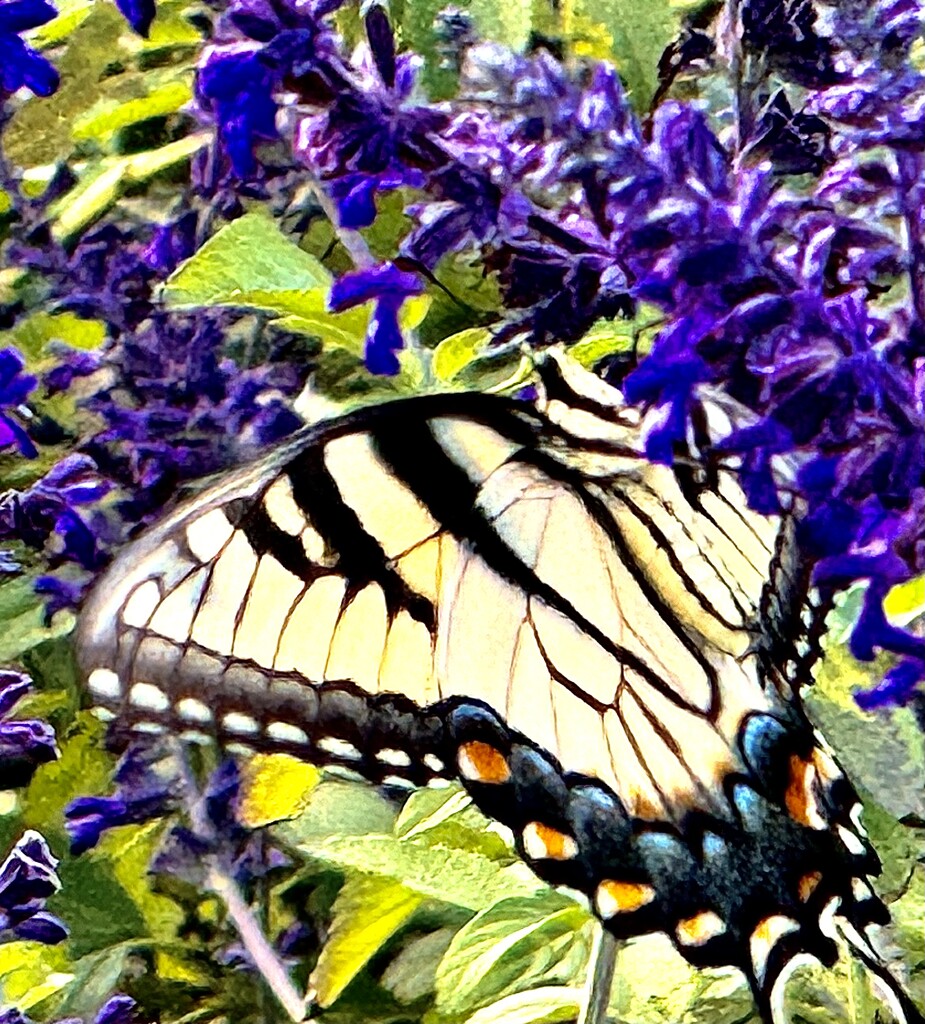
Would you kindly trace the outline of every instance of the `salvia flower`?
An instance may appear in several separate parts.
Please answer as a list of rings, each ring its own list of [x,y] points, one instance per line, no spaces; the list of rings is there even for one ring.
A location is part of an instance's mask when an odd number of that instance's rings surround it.
[[[0,448],[6,448],[15,445],[23,455],[33,459],[37,453],[35,446],[28,434],[19,421],[22,416],[21,410],[25,401],[36,385],[36,378],[23,372],[25,364],[22,355],[14,348],[0,349]]]
[[[156,13],[155,0],[116,0],[116,5],[134,31],[143,37],[147,37]]]
[[[55,7],[46,0],[0,0],[0,95],[13,93],[23,87],[40,96],[48,96],[56,91],[60,77],[53,65],[20,38],[20,33],[42,25],[53,19],[57,14]]]
[[[67,937],[67,930],[61,921],[45,910],[45,903],[60,887],[60,881],[55,871],[58,861],[53,857],[45,840],[39,833],[29,829],[20,839],[0,867],[0,940],[23,939],[55,944]]]
[[[135,742],[123,755],[116,769],[114,778],[116,786],[114,795],[106,797],[83,797],[73,800],[65,810],[65,825],[71,841],[71,853],[77,855],[95,847],[105,831],[127,824],[138,824],[162,817],[179,807],[180,786],[175,761],[155,744],[145,744]]]
[[[54,732],[49,724],[36,720],[7,720],[7,716],[18,702],[31,688],[31,679],[25,674],[10,670],[0,670],[0,778],[5,788],[19,787],[28,783],[37,768],[42,764],[55,760],[58,755]]]
[[[290,865],[289,859],[265,840],[263,831],[250,829],[241,823],[238,814],[242,782],[240,770],[234,760],[226,758],[210,776],[203,792],[204,819],[193,825],[178,825],[172,829],[152,863],[151,871],[168,874],[200,887],[205,883],[204,857],[217,855],[224,863],[224,867],[245,890],[272,871]]]
[[[34,548],[46,551],[52,562],[71,561],[87,569],[99,569],[104,557],[93,527],[79,511],[80,507],[95,504],[111,489],[111,484],[101,476],[95,463],[85,455],[71,454],[51,469],[48,474],[23,492],[10,492],[0,499],[0,537],[14,537]]]
[[[403,340],[398,318],[399,311],[406,298],[423,293],[423,286],[416,275],[400,270],[392,263],[344,274],[332,287],[328,303],[333,311],[339,311],[372,301],[375,305],[368,328],[365,353],[366,363],[371,372],[381,374],[396,374],[399,368],[396,352],[402,348]]]

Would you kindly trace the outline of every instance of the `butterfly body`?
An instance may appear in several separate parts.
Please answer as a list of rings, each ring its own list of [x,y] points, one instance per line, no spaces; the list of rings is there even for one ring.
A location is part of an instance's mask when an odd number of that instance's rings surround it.
[[[795,649],[806,588],[789,516],[766,518],[749,511],[731,471],[653,465],[642,456],[640,418],[590,374],[578,389],[553,373],[543,409],[486,395],[441,395],[397,401],[308,428],[263,460],[223,480],[174,512],[123,553],[103,576],[82,614],[76,647],[92,698],[118,731],[169,732],[248,750],[281,750],[395,788],[457,777],[484,811],[513,829],[520,854],[543,879],[584,891],[601,919],[618,937],[665,930],[692,964],[735,964],[746,973],[767,1018],[778,977],[799,952],[833,963],[837,951],[826,922],[835,907],[858,933],[885,914],[865,880],[879,865],[858,824],[856,795],[798,707],[798,682],[810,670]]]

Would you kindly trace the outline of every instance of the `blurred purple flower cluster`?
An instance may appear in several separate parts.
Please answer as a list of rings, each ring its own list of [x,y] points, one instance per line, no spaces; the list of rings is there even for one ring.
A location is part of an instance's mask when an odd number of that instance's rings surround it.
[[[8,721],[7,716],[31,688],[31,680],[26,674],[10,670],[0,670],[0,772],[5,788],[19,787],[27,784],[37,767],[56,759],[58,755],[54,732],[48,724],[37,720]]]

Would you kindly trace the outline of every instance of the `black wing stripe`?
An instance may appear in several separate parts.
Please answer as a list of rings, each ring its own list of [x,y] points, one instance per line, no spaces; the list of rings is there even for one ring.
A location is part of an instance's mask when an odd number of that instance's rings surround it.
[[[636,562],[622,533],[605,503],[588,488],[576,482],[574,473],[541,452],[527,452],[518,454],[518,460],[537,467],[552,479],[564,484],[578,497],[593,520],[605,533],[626,570],[631,576],[647,601],[669,631],[673,633],[704,674],[710,686],[711,696],[709,715],[718,711],[719,683],[716,670],[686,631],[680,626],[666,602]],[[680,707],[691,710],[690,706],[638,657],[606,638],[601,639],[601,633],[572,609],[568,614],[619,660],[625,659],[626,667],[634,669],[654,688]]]
[[[348,581],[348,591],[360,591],[367,583],[377,583],[382,589],[390,618],[403,609],[433,632],[436,627],[436,612],[432,603],[424,596],[412,590],[396,571],[377,540],[364,529],[355,511],[345,502],[333,477],[325,465],[322,446],[307,449],[287,470],[295,500],[311,523],[321,535],[329,549],[337,553],[337,570]]]
[[[715,605],[697,586],[692,578],[685,570],[673,546],[652,517],[640,507],[626,493],[620,493],[617,498],[642,524],[656,541],[660,550],[666,557],[687,591],[697,601],[701,608],[723,626],[731,630],[741,629],[741,624],[732,623],[717,612]],[[709,557],[698,545],[701,556],[727,588],[733,603],[745,619],[749,614],[740,603],[735,592],[726,581],[729,573],[724,574],[718,570]],[[671,514],[666,507],[666,513]]]

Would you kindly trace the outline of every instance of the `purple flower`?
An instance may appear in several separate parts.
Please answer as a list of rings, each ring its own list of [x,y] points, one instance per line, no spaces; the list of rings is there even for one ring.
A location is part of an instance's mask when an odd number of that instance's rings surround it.
[[[85,455],[73,454],[66,457],[43,477],[24,492],[10,492],[0,500],[0,537],[14,537],[37,549],[45,549],[54,560],[75,562],[86,569],[101,568],[102,554],[93,528],[78,511],[79,506],[97,503],[111,488],[110,483],[101,477],[94,461]]]
[[[415,275],[399,270],[392,262],[379,266],[346,274],[334,282],[329,298],[329,305],[332,310],[339,311],[372,301],[375,303],[367,333],[365,356],[367,366],[373,374],[395,375],[400,367],[395,353],[403,347],[403,340],[398,320],[399,310],[406,298],[423,293],[424,287]]]
[[[105,831],[127,824],[137,824],[161,817],[177,809],[179,792],[176,768],[172,757],[166,755],[155,746],[136,743],[131,746],[121,758],[115,773],[116,791],[111,797],[84,797],[73,800],[65,810],[65,826],[71,841],[71,854],[78,855],[96,846]]]
[[[156,13],[155,0],[116,0],[116,5],[135,32],[143,37],[147,38],[152,23]]]
[[[116,994],[108,999],[100,1009],[94,1019],[94,1024],[133,1024],[138,1019],[137,1012],[137,1005],[132,998],[121,994]],[[31,1020],[19,1010],[11,1007],[0,1011],[0,1024],[32,1024]],[[58,1024],[83,1024],[77,1018],[69,1018],[55,1023]]]
[[[29,46],[20,38],[19,33],[42,25],[53,19],[58,14],[53,5],[45,0],[0,0],[0,93],[11,94],[24,87],[40,96],[49,96],[58,88],[59,76],[53,65]]]
[[[208,856],[220,856],[238,884],[245,888],[251,887],[255,881],[278,869],[290,866],[290,859],[264,840],[263,832],[250,830],[238,821],[238,809],[241,787],[241,775],[237,763],[226,758],[210,776],[203,794],[206,819],[195,828],[179,825],[172,829],[152,863],[151,870],[157,873],[169,874],[201,888],[205,880],[203,859]]]
[[[21,354],[14,348],[0,349],[0,449],[15,445],[24,456],[32,458],[38,454],[32,441],[17,419],[17,412],[36,385],[36,378],[22,372],[25,364]]]
[[[53,945],[65,939],[68,933],[63,923],[44,909],[46,900],[61,887],[55,869],[58,862],[51,854],[45,839],[37,832],[29,830],[20,839],[0,867],[0,939],[27,939]]]
[[[197,76],[197,94],[203,105],[213,113],[221,141],[236,174],[244,180],[250,177],[256,166],[253,150],[256,142],[276,139],[276,105],[273,95],[277,79],[257,49],[227,51],[212,49],[206,51]]]
[[[6,787],[19,787],[27,784],[38,767],[57,758],[58,752],[53,729],[46,723],[36,720],[5,721],[5,717],[31,687],[31,680],[27,675],[11,670],[0,670],[0,772]]]
[[[94,1020],[94,1024],[132,1024],[138,1019],[136,1009],[137,1005],[134,999],[126,995],[116,994],[108,999],[106,1003],[101,1007]]]

